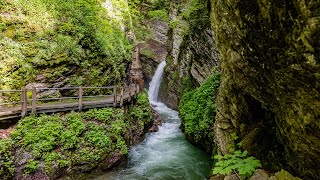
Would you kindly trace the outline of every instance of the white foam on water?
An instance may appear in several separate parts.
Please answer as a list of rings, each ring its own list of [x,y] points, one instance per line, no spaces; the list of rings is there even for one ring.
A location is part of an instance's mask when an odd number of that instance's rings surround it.
[[[150,84],[148,93],[150,102],[154,108],[160,115],[163,122],[158,131],[153,133],[148,133],[145,140],[141,143],[131,148],[129,152],[129,163],[127,167],[114,175],[108,176],[109,179],[130,180],[160,180],[183,179],[191,180],[198,179],[196,180],[206,179],[209,174],[211,163],[208,161],[209,157],[204,152],[196,148],[186,141],[183,134],[179,128],[180,124],[180,120],[177,112],[169,108],[164,104],[157,101],[158,94],[165,65],[165,62],[160,63]],[[102,175],[99,179],[103,179]]]
[[[150,103],[151,102],[157,102],[158,94],[161,83],[164,70],[165,65],[166,67],[166,62],[164,61],[162,61],[158,66],[156,71],[150,83],[149,88],[148,94]]]

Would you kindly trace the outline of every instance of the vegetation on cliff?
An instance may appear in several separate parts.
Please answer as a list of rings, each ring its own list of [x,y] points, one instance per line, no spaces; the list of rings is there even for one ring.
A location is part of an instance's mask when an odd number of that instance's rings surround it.
[[[214,134],[213,129],[213,125],[215,121],[216,109],[216,101],[215,103],[217,88],[218,90],[220,79],[220,74],[221,73],[217,72],[209,78],[199,87],[193,90],[186,89],[184,94],[181,99],[179,106],[179,116],[181,119],[181,128],[184,133],[189,141],[204,148],[207,152],[211,153],[214,148],[214,144],[213,140]]]
[[[19,122],[16,128],[12,133],[12,138],[8,139],[0,140],[0,152],[1,156],[0,163],[0,175],[8,179],[14,176],[13,172],[18,179],[21,175],[19,171],[23,171],[24,175],[32,175],[36,172],[42,171],[47,177],[56,178],[66,173],[71,174],[75,172],[86,172],[98,168],[102,169],[106,168],[110,168],[114,165],[105,159],[118,157],[125,158],[128,153],[128,147],[134,136],[142,137],[144,133],[153,123],[153,118],[146,92],[138,96],[136,104],[129,108],[129,113],[126,115],[123,109],[110,108],[96,109],[92,109],[86,112],[73,112],[62,115],[63,114],[52,115],[30,116],[25,118]],[[14,170],[16,165],[16,171]]]
[[[15,1],[11,0],[5,0],[0,2],[0,58],[1,62],[0,69],[0,88],[20,89],[22,87],[31,82],[43,82],[51,84],[57,83],[61,86],[66,84],[75,85],[90,85],[94,86],[113,85],[122,81],[126,75],[127,65],[131,60],[132,46],[124,33],[135,30],[130,27],[139,27],[134,25],[137,10],[133,3],[129,3],[122,1],[108,1],[110,4],[104,4],[97,0],[81,0],[77,1],[71,0],[34,0],[30,1],[24,0]],[[124,8],[125,12],[110,11],[117,7]],[[126,25],[126,32],[122,30]]]

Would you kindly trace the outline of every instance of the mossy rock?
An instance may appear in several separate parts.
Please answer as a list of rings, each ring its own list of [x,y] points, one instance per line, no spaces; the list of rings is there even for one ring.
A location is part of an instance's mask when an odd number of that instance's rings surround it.
[[[278,171],[282,168],[286,169],[291,173],[307,179],[320,179],[320,123],[320,87],[318,74],[320,70],[320,28],[319,15],[320,1],[285,0],[280,2],[271,0],[260,1],[256,0],[231,0],[227,2],[222,0],[211,0],[211,23],[216,35],[218,46],[222,59],[221,65],[222,79],[217,100],[217,112],[215,130],[215,138],[220,149],[224,152],[228,151],[227,146],[231,143],[230,132],[235,131],[240,135],[241,139],[245,139],[246,146],[250,146],[255,157],[259,158],[268,169]],[[229,124],[229,128],[223,128],[222,124]]]
[[[299,178],[295,177],[288,172],[282,169],[280,172],[275,173],[275,177],[279,180],[302,180]]]

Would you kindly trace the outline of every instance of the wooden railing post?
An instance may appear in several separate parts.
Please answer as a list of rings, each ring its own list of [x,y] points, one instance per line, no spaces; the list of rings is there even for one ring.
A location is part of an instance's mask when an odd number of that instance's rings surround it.
[[[121,91],[120,102],[120,106],[124,105],[123,104],[124,96],[124,87],[121,87]]]
[[[79,111],[81,111],[83,106],[83,88],[81,87],[79,87]]]
[[[117,88],[118,87],[114,86],[113,91],[114,99],[113,106],[116,107],[117,101]]]
[[[32,89],[32,113],[35,114],[36,114],[36,89],[34,86]]]
[[[27,114],[27,91],[24,87],[21,92],[21,117],[25,117]]]

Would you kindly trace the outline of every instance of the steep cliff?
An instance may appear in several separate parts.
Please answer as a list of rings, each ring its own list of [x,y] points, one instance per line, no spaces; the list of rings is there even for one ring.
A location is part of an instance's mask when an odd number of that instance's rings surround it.
[[[185,2],[183,1],[172,1],[170,7],[170,16],[171,22],[169,26],[171,27],[168,34],[168,40],[167,44],[168,48],[167,65],[165,71],[164,77],[159,96],[161,100],[173,109],[178,109],[178,104],[184,90],[187,89],[191,90],[197,87],[212,74],[213,68],[219,65],[219,54],[215,44],[214,33],[209,25],[208,12],[204,2],[196,1]]]
[[[131,60],[132,50],[132,44],[126,36],[137,29],[131,17],[135,15],[133,11],[135,7],[128,6],[128,2],[123,0],[115,1],[107,0],[102,2],[94,0],[86,1],[38,0],[28,1],[24,0],[18,1],[4,0],[0,2],[0,59],[1,63],[0,68],[0,89],[19,89],[30,83],[43,83],[50,87],[59,87],[77,85],[99,86],[116,84],[121,82],[126,78],[126,74]]]
[[[237,1],[211,0],[211,16],[212,26],[217,36],[217,40],[222,59],[221,65],[222,77],[217,104],[217,113],[214,131],[215,139],[219,149],[224,153],[228,152],[227,148],[231,141],[231,132],[235,132],[240,136],[244,146],[252,154],[263,161],[264,166],[273,169],[287,168],[290,172],[308,179],[320,179],[320,157],[320,89],[319,78],[320,66],[319,62],[320,52],[320,1],[312,1],[287,0],[279,1],[271,0],[257,1],[247,0]]]
[[[148,28],[149,26],[149,33],[150,37],[146,38],[145,41],[139,42],[138,46],[140,49],[140,58],[142,66],[145,83],[146,87],[148,87],[148,85],[152,78],[159,63],[165,60],[167,55],[168,54],[166,45],[167,41],[168,26],[168,22],[164,21],[160,19],[146,19],[144,23],[145,23]]]

